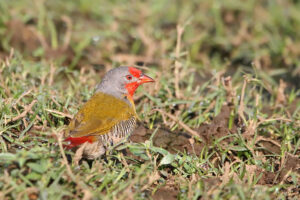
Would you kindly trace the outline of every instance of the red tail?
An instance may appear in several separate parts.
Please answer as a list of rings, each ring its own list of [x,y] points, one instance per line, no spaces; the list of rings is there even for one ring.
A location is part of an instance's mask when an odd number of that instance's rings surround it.
[[[86,142],[87,142],[91,143],[95,141],[94,137],[92,136],[85,136],[81,137],[69,137],[64,140],[65,141],[66,141],[70,143],[63,146],[66,147],[68,149],[70,149]]]

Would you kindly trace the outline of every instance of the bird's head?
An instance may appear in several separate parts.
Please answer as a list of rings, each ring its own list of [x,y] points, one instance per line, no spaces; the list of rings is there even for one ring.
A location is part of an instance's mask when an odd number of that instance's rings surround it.
[[[101,82],[97,87],[97,91],[103,92],[106,93],[113,95],[117,97],[121,97],[125,95],[129,95],[129,97],[132,97],[136,90],[141,84],[149,82],[154,82],[154,80],[148,76],[142,73],[142,71],[138,69],[133,67],[121,66],[122,67],[115,68],[107,72]]]

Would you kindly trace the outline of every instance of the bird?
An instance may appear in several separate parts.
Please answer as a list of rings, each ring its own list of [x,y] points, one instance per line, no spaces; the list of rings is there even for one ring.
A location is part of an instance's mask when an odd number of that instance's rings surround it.
[[[106,153],[108,147],[126,140],[131,135],[135,128],[138,117],[133,99],[133,96],[137,88],[144,83],[154,82],[154,79],[142,73],[142,70],[129,66],[120,66],[109,71],[105,74],[102,80],[96,87],[95,92],[91,98],[82,106],[74,117],[70,122],[65,132],[65,147],[68,149],[72,149],[75,147],[80,150],[82,156],[88,159],[95,159]]]

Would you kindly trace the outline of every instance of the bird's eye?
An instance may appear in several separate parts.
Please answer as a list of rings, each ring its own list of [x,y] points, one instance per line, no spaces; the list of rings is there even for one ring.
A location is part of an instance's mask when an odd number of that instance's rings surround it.
[[[128,80],[132,80],[132,76],[131,75],[127,75],[126,78]]]

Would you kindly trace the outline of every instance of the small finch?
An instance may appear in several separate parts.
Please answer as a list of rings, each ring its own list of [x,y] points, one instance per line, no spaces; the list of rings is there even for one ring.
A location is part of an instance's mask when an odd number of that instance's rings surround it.
[[[153,79],[145,75],[138,69],[132,67],[120,66],[122,67],[115,68],[107,72],[99,85],[97,85],[95,93],[81,108],[70,123],[65,133],[67,143],[66,147],[71,148],[76,147],[81,148],[82,156],[88,159],[94,159],[104,154],[108,146],[120,142],[125,141],[134,130],[136,124],[137,116],[133,99],[133,95],[138,87],[143,83],[154,82]]]

